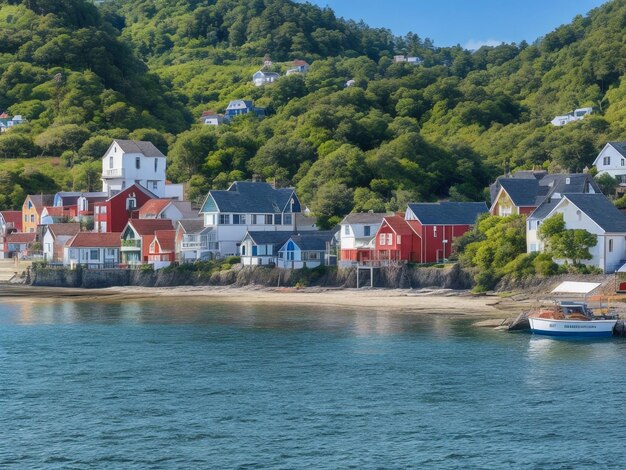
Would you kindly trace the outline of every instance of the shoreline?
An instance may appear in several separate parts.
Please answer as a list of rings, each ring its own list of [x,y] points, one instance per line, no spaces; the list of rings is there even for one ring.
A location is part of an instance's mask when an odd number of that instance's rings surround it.
[[[319,305],[358,309],[385,310],[391,313],[455,315],[498,318],[504,319],[518,314],[531,306],[532,302],[527,299],[517,299],[492,295],[474,295],[467,291],[459,291],[447,289],[364,289],[332,288],[271,288],[254,286],[246,287],[190,286],[164,287],[144,287],[130,286],[95,289],[44,287],[21,285],[0,285],[0,301],[60,301],[67,300],[132,301],[161,299],[187,301],[210,301],[240,303],[255,303],[285,305]]]

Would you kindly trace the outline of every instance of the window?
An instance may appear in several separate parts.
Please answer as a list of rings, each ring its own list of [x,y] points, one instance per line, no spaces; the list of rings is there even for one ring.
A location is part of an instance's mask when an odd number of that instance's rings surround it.
[[[109,169],[113,169],[114,165],[114,161],[112,156],[110,156],[109,159]]]
[[[625,166],[626,162],[626,161],[623,157],[621,160],[621,166]]]
[[[266,215],[265,216],[265,224],[268,225],[272,225],[273,223],[273,216],[270,214]]]
[[[401,244],[401,235],[397,235],[396,238],[396,244],[399,245]]]
[[[158,181],[156,180],[151,180],[147,182],[149,183],[148,184],[150,188],[150,189],[155,190],[159,189],[158,188]]]
[[[387,245],[392,245],[393,243],[393,234],[391,233],[387,233]]]
[[[140,157],[136,157],[135,162],[136,169],[140,169],[141,159]]]
[[[608,166],[610,165],[610,156],[608,156],[603,158],[603,165]]]
[[[226,225],[230,224],[230,214],[219,214],[219,224],[222,225]]]
[[[154,171],[157,172],[158,166],[158,160],[156,157],[154,160]]]
[[[100,225],[100,231],[102,232],[106,232],[107,230],[107,223],[105,222],[101,222]]]
[[[95,206],[94,208],[94,212],[96,215],[100,213],[100,208],[99,206]]]
[[[30,216],[30,222],[34,222],[35,221],[35,217],[32,213]]]
[[[608,248],[608,250],[609,252],[613,252],[613,239],[609,239]]]
[[[283,219],[284,219],[283,221],[284,225],[291,225],[292,221],[292,214],[284,214]]]
[[[380,245],[385,245],[386,243],[386,235],[383,233],[381,233],[379,237],[379,241]]]
[[[371,234],[371,226],[366,226],[368,225],[364,226],[364,236],[370,236]]]
[[[100,209],[100,213],[102,214],[106,214],[107,212],[107,208],[106,206],[102,206]]]
[[[345,225],[344,228],[344,235],[349,235],[350,233],[349,225]]]
[[[24,222],[28,222],[28,216],[26,213],[24,216]]]
[[[437,226],[433,226],[433,237],[436,238],[437,238]]]
[[[132,210],[136,208],[136,198],[132,197],[128,197],[126,201],[126,209],[128,210]]]
[[[31,209],[33,206],[32,202],[29,200],[27,205],[28,209]]]
[[[92,260],[98,260],[99,258],[99,250],[97,249],[91,249],[89,259]]]
[[[566,179],[566,185],[569,185],[571,180],[570,179],[568,176]]]
[[[114,257],[116,256],[116,252],[117,250],[113,248],[108,248],[106,251],[107,256],[110,257]]]
[[[277,225],[281,225],[282,223],[282,215],[280,214],[275,214],[274,217],[274,224]]]
[[[233,224],[236,225],[242,225],[246,224],[246,215],[244,214],[234,214],[233,217]]]
[[[535,243],[531,243],[530,246],[530,252],[537,252],[538,250],[537,248],[537,244]]]

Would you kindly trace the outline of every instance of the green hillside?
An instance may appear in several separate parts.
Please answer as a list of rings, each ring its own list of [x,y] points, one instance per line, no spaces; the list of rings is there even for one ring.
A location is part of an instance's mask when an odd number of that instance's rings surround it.
[[[472,53],[459,47],[441,48],[415,34],[395,38],[390,31],[336,18],[331,10],[285,0],[108,0],[97,9],[84,1],[41,2],[0,0],[0,109],[28,117],[30,124],[0,136],[0,157],[63,154],[67,166],[95,158],[110,137],[152,138],[169,149],[171,179],[188,183],[190,198],[197,198],[210,188],[222,188],[231,181],[257,175],[281,185],[294,185],[308,207],[331,221],[350,210],[395,210],[409,200],[480,200],[489,181],[506,170],[537,167],[577,172],[590,165],[605,141],[625,138],[626,84],[622,84],[626,57],[626,0],[614,0],[561,27],[536,42],[486,47]],[[205,109],[223,112],[230,99],[250,99],[267,110],[267,118],[242,117],[216,128],[193,123]],[[260,68],[267,54],[273,59],[272,69],[283,75],[293,59],[305,59],[312,65],[308,74],[288,76],[263,87],[253,87],[250,75]],[[557,129],[548,123],[553,117],[583,106],[594,106],[593,116]],[[398,53],[422,58],[421,66],[392,61]],[[86,184],[84,177],[72,182],[75,187]]]

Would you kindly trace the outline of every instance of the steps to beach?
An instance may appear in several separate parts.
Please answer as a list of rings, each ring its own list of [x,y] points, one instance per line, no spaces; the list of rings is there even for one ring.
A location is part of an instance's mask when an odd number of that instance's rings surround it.
[[[27,270],[27,267],[31,265],[31,261],[21,261],[17,262],[13,259],[0,259],[0,283],[9,283],[15,277],[19,277],[23,271]]]

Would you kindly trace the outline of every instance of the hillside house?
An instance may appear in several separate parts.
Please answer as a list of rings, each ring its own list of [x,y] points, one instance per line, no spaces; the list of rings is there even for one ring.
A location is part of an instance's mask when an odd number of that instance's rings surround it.
[[[602,194],[565,194],[560,198],[546,203],[541,206],[528,218],[526,228],[527,252],[543,251],[545,247],[543,242],[539,239],[537,230],[543,221],[555,214],[562,213],[566,229],[583,229],[597,236],[597,244],[589,250],[593,259],[579,261],[584,264],[598,267],[606,273],[612,273],[626,263],[626,217]],[[566,260],[554,260],[558,263],[562,263]]]
[[[224,121],[224,115],[216,113],[213,111],[204,111],[200,118],[200,122],[205,125],[209,125],[216,126],[222,125]]]
[[[275,81],[281,76],[277,73],[273,72],[265,72],[260,70],[253,74],[252,81],[254,85],[258,87],[266,85]]]
[[[146,141],[124,140],[115,139],[112,143],[102,159],[102,173],[103,191],[110,197],[134,184],[139,184],[160,198],[173,198],[183,200],[183,186],[179,184],[169,184],[166,179],[166,156],[150,142]]]
[[[310,66],[306,61],[297,59],[299,60],[294,60],[291,67],[287,70],[286,75],[288,76],[294,74],[299,74],[297,73],[303,74],[308,73]]]
[[[212,227],[205,227],[203,218],[197,218],[179,220],[176,224],[175,246],[176,260],[180,263],[192,262],[210,257],[211,253],[217,253],[219,250],[218,245],[215,239],[215,233]]]
[[[63,208],[68,217],[71,219],[79,220],[92,219],[93,215],[94,203],[99,202],[106,201],[109,195],[104,192],[59,192],[55,194],[53,205],[56,208]],[[48,223],[44,221],[41,223]]]
[[[154,239],[155,232],[162,230],[173,231],[174,228],[171,220],[166,219],[130,219],[122,231],[121,238],[121,263],[130,265],[143,264],[149,262],[150,246]]]
[[[37,195],[28,195],[25,200],[22,207],[22,231],[28,233],[35,233],[38,225],[41,223],[41,217],[44,207],[53,205],[54,195],[50,194],[41,194]]]
[[[377,232],[386,214],[382,213],[350,213],[340,223],[340,249],[339,264],[342,266],[348,266],[357,263],[364,263],[372,259],[372,254],[376,247],[375,238]]]
[[[253,101],[249,100],[232,100],[228,105],[225,111],[224,118],[227,122],[234,118],[238,116],[247,114],[252,113],[258,117],[262,117],[266,114],[264,108],[258,108],[253,105]]]
[[[578,121],[584,119],[584,117],[593,113],[593,107],[586,107],[577,109],[565,115],[557,116],[550,123],[555,126],[563,126],[568,124],[572,122]]]
[[[0,133],[5,132],[9,130],[15,126],[19,125],[25,122],[25,119],[20,115],[16,115],[12,117],[6,113],[2,113],[0,116]]]
[[[235,182],[226,190],[213,190],[209,192],[200,211],[203,215],[205,227],[211,228],[213,240],[216,244],[211,253],[218,256],[236,255],[240,253],[239,246],[247,231],[295,231],[296,221],[295,214],[302,212],[300,202],[293,188],[285,188],[275,189],[270,184],[263,182]]]
[[[43,233],[42,244],[43,260],[49,262],[57,262],[62,263],[64,255],[64,248],[67,242],[78,233],[79,233],[81,228],[79,223],[53,223],[46,226]]]
[[[617,190],[620,194],[626,191],[626,142],[609,142],[605,145],[596,158],[593,163],[598,172],[597,175],[607,174],[616,179],[619,185]]]
[[[490,213],[497,216],[520,215],[527,215],[531,213],[546,200],[560,198],[563,193],[601,193],[600,189],[592,176],[588,174],[548,174],[544,171],[535,172],[531,171],[520,171],[509,177],[500,177],[490,186],[491,202]]]
[[[124,228],[133,213],[151,199],[156,199],[156,196],[142,186],[137,184],[132,184],[131,186],[117,193],[105,201],[94,203],[94,231],[99,232],[121,232]]]
[[[89,232],[79,232],[67,242],[64,248],[63,261],[64,266],[69,266],[74,267],[80,264],[92,269],[117,268],[120,258],[120,233],[114,232],[103,233]]]
[[[488,208],[484,202],[439,202],[437,203],[414,203],[408,204],[405,219],[418,237],[419,251],[413,255],[415,261],[423,263],[434,263],[447,260],[453,252],[452,245],[453,240],[471,230],[479,216],[488,212]]]
[[[5,258],[12,258],[17,257],[21,259],[29,256],[29,251],[33,243],[35,243],[37,233],[31,232],[26,233],[16,232],[8,234],[5,238]]]

